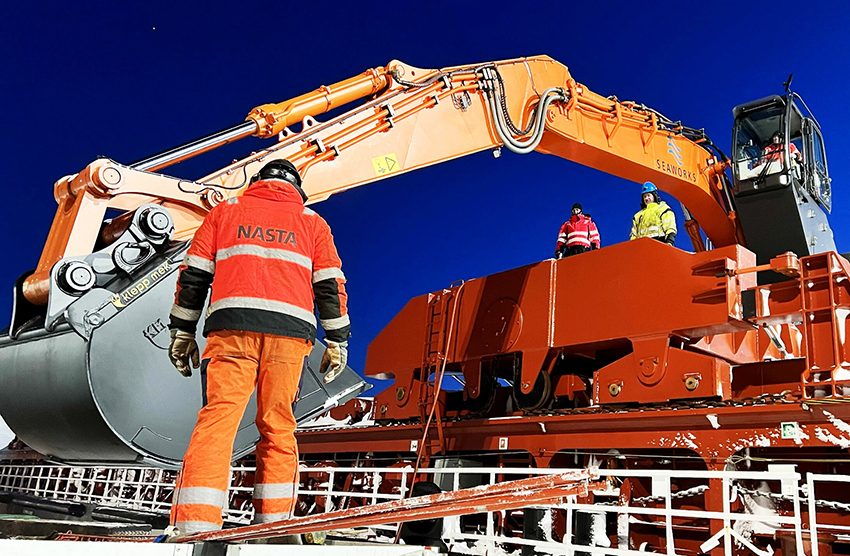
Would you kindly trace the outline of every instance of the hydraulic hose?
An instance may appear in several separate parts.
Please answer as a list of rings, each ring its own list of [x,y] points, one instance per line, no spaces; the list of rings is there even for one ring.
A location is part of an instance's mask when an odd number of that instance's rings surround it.
[[[553,87],[545,90],[537,106],[530,138],[524,141],[515,139],[508,129],[502,114],[497,108],[494,92],[490,89],[487,90],[487,96],[496,131],[500,139],[508,149],[519,154],[526,154],[533,151],[542,139],[545,128],[544,118],[550,104],[555,101],[565,102],[567,98],[562,89]]]
[[[567,97],[563,89],[555,87],[550,87],[543,92],[529,127],[521,131],[511,122],[505,120],[510,118],[506,105],[504,89],[500,75],[496,68],[488,67],[482,69],[482,74],[485,84],[484,89],[488,102],[495,129],[500,139],[508,149],[519,154],[525,154],[534,150],[542,138],[545,127],[544,119],[550,104],[556,100],[566,103]],[[521,140],[514,137],[515,132],[523,135],[530,130],[531,134],[526,140]],[[499,93],[495,92],[497,82],[499,86]],[[501,105],[502,111],[497,105],[497,101]],[[499,99],[495,99],[498,93]]]

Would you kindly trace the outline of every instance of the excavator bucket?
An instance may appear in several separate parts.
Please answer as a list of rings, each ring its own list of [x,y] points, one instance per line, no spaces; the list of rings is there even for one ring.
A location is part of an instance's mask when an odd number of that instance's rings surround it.
[[[185,379],[172,367],[167,354],[170,336],[167,324],[179,267],[188,244],[175,244],[105,287],[94,288],[70,302],[61,312],[47,309],[47,326],[29,330],[16,324],[14,316],[10,334],[0,338],[0,413],[12,430],[29,446],[52,459],[70,463],[143,463],[178,469],[203,401],[203,367]],[[324,346],[318,341],[302,374],[300,393],[293,411],[301,424],[367,390],[371,386],[349,367],[330,384],[324,384],[318,371]],[[254,423],[256,403],[252,396],[233,444],[234,459],[250,452],[260,437]],[[202,350],[206,341],[199,335],[199,346]],[[23,311],[18,298],[15,313]]]

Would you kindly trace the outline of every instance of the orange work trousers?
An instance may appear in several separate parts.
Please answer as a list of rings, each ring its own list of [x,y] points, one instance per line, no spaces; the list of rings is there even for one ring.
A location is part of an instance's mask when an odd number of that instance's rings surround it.
[[[221,529],[222,511],[226,509],[233,441],[246,406],[255,387],[257,391],[257,409],[256,424],[261,437],[256,449],[257,466],[253,497],[256,523],[270,522],[290,517],[294,507],[298,474],[298,453],[294,433],[296,425],[292,410],[306,356],[310,353],[312,344],[306,340],[246,331],[224,330],[209,333],[203,359],[210,359],[207,368],[206,404],[200,411],[177,481],[170,521],[183,533],[188,534]]]

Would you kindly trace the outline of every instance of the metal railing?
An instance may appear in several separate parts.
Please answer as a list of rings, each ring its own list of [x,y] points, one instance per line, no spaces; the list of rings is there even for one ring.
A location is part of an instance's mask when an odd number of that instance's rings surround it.
[[[823,507],[843,511],[845,516],[850,515],[850,503],[843,503],[831,500],[826,501],[816,498],[816,488],[819,483],[850,483],[850,476],[844,475],[830,475],[807,473],[806,490],[809,512],[809,532],[812,539],[819,539],[818,531],[827,527],[831,530],[841,532],[846,532],[846,536],[850,541],[850,519],[847,520],[848,525],[821,525],[817,518],[817,507]],[[819,543],[812,541],[811,546],[811,556],[819,556]]]
[[[607,489],[593,492],[593,504],[568,498],[559,505],[535,508],[540,519],[532,531],[522,531],[522,511],[485,513],[473,518],[445,518],[442,538],[456,553],[468,545],[478,550],[496,547],[530,547],[543,552],[624,555],[638,555],[650,552],[678,555],[697,536],[701,553],[721,547],[725,555],[732,555],[737,547],[745,547],[759,556],[768,556],[772,550],[762,541],[773,531],[792,538],[799,555],[804,554],[804,532],[815,538],[826,528],[845,542],[850,542],[850,527],[818,522],[818,511],[846,512],[850,507],[850,500],[823,500],[816,497],[827,482],[850,483],[850,476],[808,474],[802,490],[800,475],[791,469],[767,471],[693,471],[601,469],[597,472],[606,479]],[[0,464],[0,490],[56,499],[164,513],[170,509],[176,472],[147,467],[75,467],[47,464]],[[413,467],[370,468],[302,465],[299,501],[301,513],[326,512],[404,498],[414,481]],[[568,471],[564,469],[454,467],[420,469],[416,480],[430,480],[446,491],[475,485],[487,485],[509,480]],[[250,504],[254,467],[234,466],[226,519],[233,524],[249,524],[254,513]],[[635,546],[633,530],[650,531],[663,547]],[[395,537],[396,526],[374,527],[368,534],[388,542]],[[723,500],[721,511],[706,511],[706,497]],[[803,519],[802,505],[810,507],[807,521]],[[811,555],[818,556],[817,542],[812,542]],[[831,496],[848,490],[831,489]],[[575,525],[579,513],[584,524]]]
[[[131,509],[165,513],[169,512],[176,472],[144,466],[118,467],[67,466],[50,464],[1,464],[0,469],[0,491],[16,492],[44,498],[121,507]]]

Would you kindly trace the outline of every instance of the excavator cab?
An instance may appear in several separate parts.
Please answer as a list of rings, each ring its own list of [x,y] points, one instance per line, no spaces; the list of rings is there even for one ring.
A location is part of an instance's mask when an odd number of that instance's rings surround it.
[[[828,175],[825,151],[820,126],[799,95],[790,91],[784,96],[774,95],[734,107],[732,163],[735,202],[748,247],[757,253],[759,264],[765,264],[773,257],[789,250],[801,256],[836,250],[827,217],[832,207],[831,183]]]

